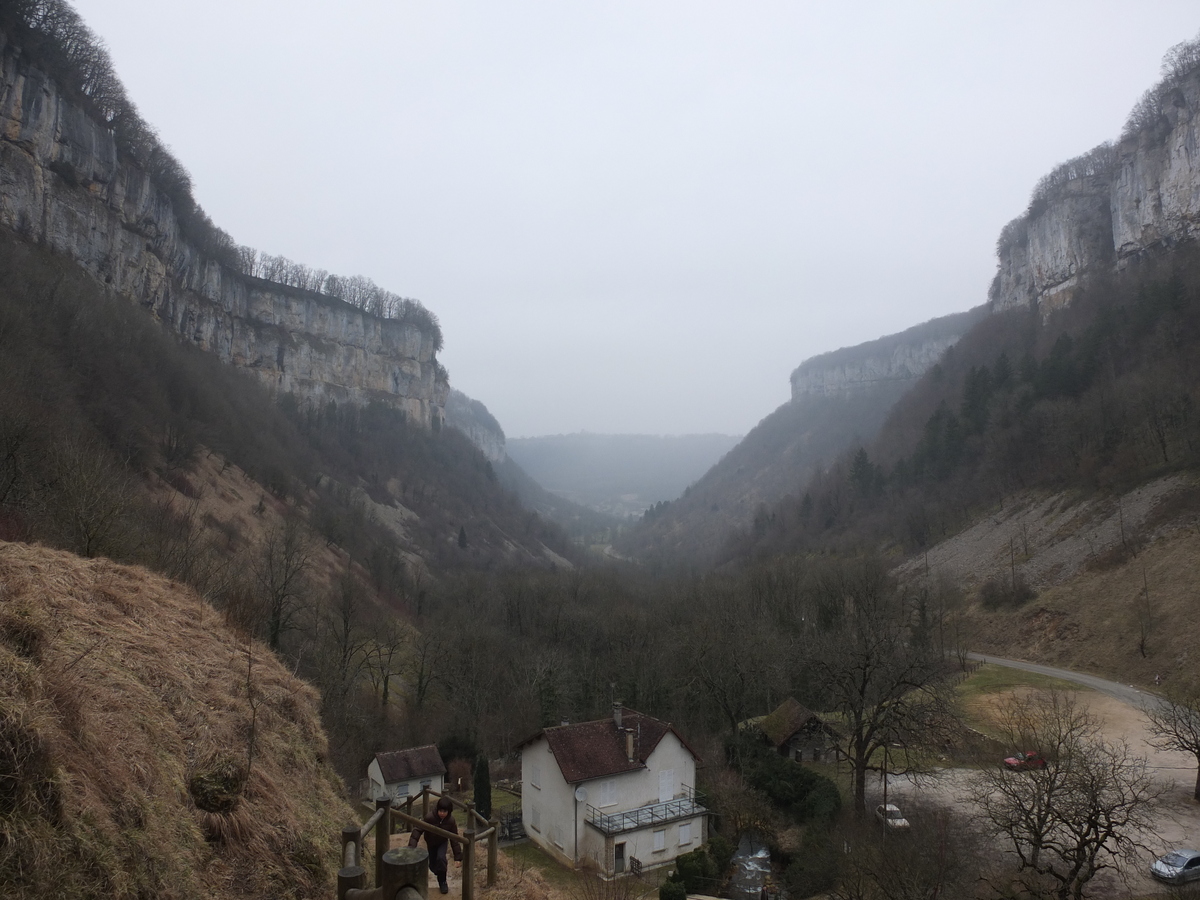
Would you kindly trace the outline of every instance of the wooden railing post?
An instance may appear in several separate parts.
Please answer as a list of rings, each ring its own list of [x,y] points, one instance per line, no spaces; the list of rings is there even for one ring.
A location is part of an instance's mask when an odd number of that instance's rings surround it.
[[[496,883],[498,868],[499,818],[494,816],[489,822],[491,832],[488,839],[488,862],[487,887],[493,887]]]
[[[384,862],[383,857],[390,848],[390,844],[392,820],[390,808],[391,804],[391,798],[376,799],[376,810],[383,810],[382,818],[377,822],[375,829],[375,885],[379,887],[383,883]]]
[[[475,830],[473,826],[471,829],[464,832],[465,841],[462,868],[462,900],[473,900],[474,892],[473,878],[475,857]]]
[[[427,819],[430,811],[429,809],[430,787],[424,787],[421,794],[422,800],[422,818]]]
[[[345,825],[341,833],[342,854],[341,852],[342,866],[338,873],[338,900],[345,900],[348,891],[352,888],[366,888],[366,872],[360,863],[360,831],[358,825]]]

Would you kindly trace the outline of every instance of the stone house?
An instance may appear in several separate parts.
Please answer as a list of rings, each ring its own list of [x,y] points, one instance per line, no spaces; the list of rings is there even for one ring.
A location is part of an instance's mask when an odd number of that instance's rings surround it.
[[[791,697],[758,722],[758,727],[779,753],[797,762],[810,761],[832,761],[840,739],[838,732],[818,716]]]

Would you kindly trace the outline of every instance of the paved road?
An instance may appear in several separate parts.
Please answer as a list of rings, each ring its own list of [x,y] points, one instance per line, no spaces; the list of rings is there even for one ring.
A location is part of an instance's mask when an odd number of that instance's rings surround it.
[[[973,660],[1014,668],[1077,683],[1113,697],[1138,709],[1145,710],[1162,702],[1157,695],[1131,686],[1103,679],[1090,675],[1044,665],[1008,659],[971,652],[966,655]]]

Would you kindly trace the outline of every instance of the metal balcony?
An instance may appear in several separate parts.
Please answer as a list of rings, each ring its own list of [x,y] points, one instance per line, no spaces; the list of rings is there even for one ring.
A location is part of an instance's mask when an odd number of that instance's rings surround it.
[[[685,796],[680,798],[649,805],[618,813],[605,814],[589,804],[586,810],[586,821],[607,836],[631,831],[658,824],[662,824],[707,813],[706,809],[695,801],[693,789],[684,786]]]

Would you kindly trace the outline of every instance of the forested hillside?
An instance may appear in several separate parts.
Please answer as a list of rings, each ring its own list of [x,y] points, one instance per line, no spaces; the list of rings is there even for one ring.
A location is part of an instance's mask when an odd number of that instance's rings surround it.
[[[987,311],[981,307],[934,319],[889,336],[816,356],[804,362],[791,374],[792,399],[762,420],[752,431],[673,502],[656,504],[616,542],[621,551],[657,567],[703,567],[713,565],[734,530],[746,528],[780,498],[796,493],[815,474],[834,462],[847,447],[860,445],[874,438],[895,402]]]
[[[916,552],[954,533],[982,512],[1002,506],[1006,498],[1021,490],[1105,492],[1126,488],[1173,471],[1190,470],[1200,462],[1200,421],[1195,412],[1200,395],[1200,254],[1192,244],[1129,266],[1119,274],[1098,274],[1087,282],[1070,307],[1045,315],[1037,309],[1017,308],[982,320],[895,408],[877,438],[840,458],[797,493],[768,510],[729,549],[730,555],[769,554],[848,542],[886,542],[905,552]]]

